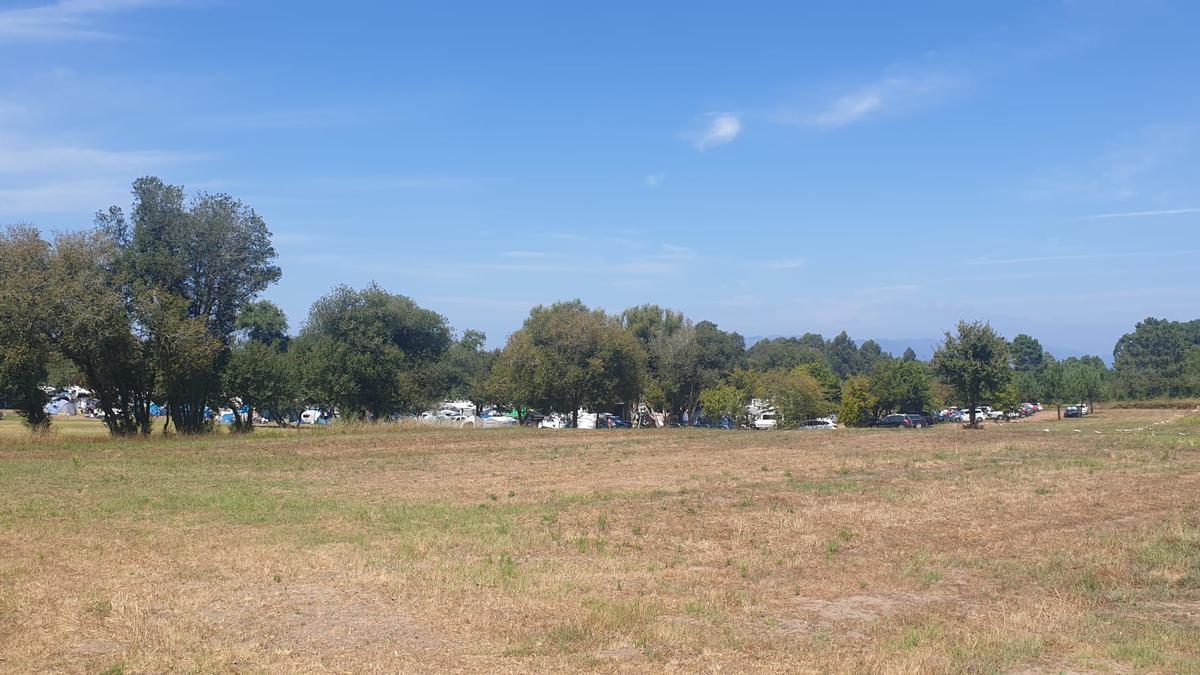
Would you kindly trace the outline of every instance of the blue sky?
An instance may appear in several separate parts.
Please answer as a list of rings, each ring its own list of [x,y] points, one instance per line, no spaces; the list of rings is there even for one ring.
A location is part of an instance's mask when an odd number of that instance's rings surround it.
[[[311,302],[337,283],[384,285],[446,315],[457,329],[480,328],[499,345],[535,304],[575,297],[609,310],[654,301],[747,335],[849,332],[856,338],[935,338],[961,318],[990,320],[1004,335],[1029,332],[1048,345],[1109,356],[1115,339],[1147,315],[1189,320],[1199,316],[1200,132],[1200,5],[1192,2],[814,3],[376,3],[66,0],[0,3],[0,222],[32,222],[52,231],[84,227],[106,204],[127,204],[131,179],[149,173],[194,190],[230,192],[261,211],[274,233],[284,279],[267,293],[299,328]]]

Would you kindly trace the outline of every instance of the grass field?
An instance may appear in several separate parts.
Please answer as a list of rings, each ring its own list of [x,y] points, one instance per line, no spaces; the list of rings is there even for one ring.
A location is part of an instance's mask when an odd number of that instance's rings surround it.
[[[167,671],[710,671],[985,672],[1200,671],[1200,417],[1177,410],[1103,410],[1087,419],[1055,421],[1051,414],[974,432],[948,426],[919,431],[759,432],[374,429],[256,433],[251,437],[109,441],[94,423],[60,423],[57,437],[31,442],[11,416],[0,425],[0,671],[156,672]]]

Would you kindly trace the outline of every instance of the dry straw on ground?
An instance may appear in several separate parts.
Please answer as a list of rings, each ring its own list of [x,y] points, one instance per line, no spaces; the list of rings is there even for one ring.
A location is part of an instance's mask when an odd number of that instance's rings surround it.
[[[569,432],[506,430],[367,429],[343,433],[257,433],[253,436],[113,442],[67,424],[55,438],[29,443],[9,419],[0,430],[0,671],[147,671],[704,671],[937,672],[1179,671],[1200,669],[1200,418],[1166,410],[1105,410],[1082,420],[1033,419],[976,432],[948,426],[919,431],[747,432],[661,430]]]

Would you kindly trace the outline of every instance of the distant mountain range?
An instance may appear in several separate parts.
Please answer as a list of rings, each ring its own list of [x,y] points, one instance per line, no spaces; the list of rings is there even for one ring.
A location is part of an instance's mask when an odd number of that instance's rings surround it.
[[[934,352],[944,343],[944,338],[905,338],[901,339],[881,338],[874,338],[884,352],[897,357],[901,356],[907,348],[911,347],[919,359],[926,361],[932,359]],[[1088,354],[1079,350],[1044,345],[1044,349],[1059,360],[1075,357],[1081,357]],[[774,339],[782,337],[798,337],[800,336],[771,335],[767,336],[752,336],[746,338],[747,348],[764,339]],[[1101,355],[1106,362],[1111,361],[1111,356]],[[855,343],[860,345],[867,340],[855,339]]]

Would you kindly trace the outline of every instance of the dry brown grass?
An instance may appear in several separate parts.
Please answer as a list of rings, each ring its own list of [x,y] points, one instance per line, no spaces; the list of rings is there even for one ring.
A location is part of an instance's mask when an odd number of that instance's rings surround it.
[[[753,432],[376,429],[119,442],[72,432],[34,442],[0,430],[0,671],[146,671],[699,671],[988,672],[1200,670],[1200,420],[1177,411],[1105,410],[1081,421],[1042,417],[974,432],[944,426],[922,431]]]

